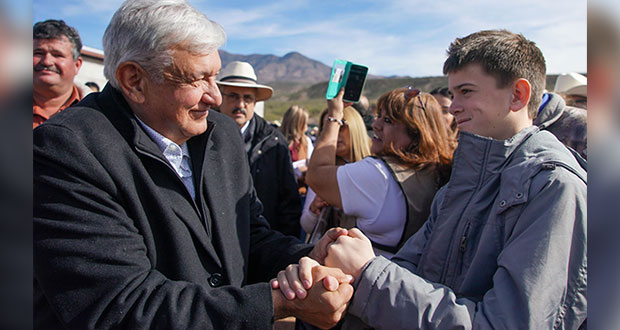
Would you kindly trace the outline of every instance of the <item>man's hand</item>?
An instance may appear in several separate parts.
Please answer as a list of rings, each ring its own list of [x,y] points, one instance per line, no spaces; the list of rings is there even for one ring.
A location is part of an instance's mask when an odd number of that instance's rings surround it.
[[[306,299],[297,299],[289,300],[282,294],[280,290],[272,289],[274,309],[274,316],[276,320],[290,316],[294,316],[306,322],[323,329],[327,329],[335,326],[345,313],[349,301],[353,294],[353,287],[348,283],[342,283],[333,291],[328,290],[322,285],[314,285],[308,290]],[[319,265],[312,268],[312,277],[316,280],[311,284],[315,284],[327,277],[333,271],[328,268]]]
[[[327,249],[330,244],[336,241],[339,236],[347,235],[349,230],[340,227],[336,227],[328,230],[315,245],[308,255],[311,258],[315,260],[320,264],[324,264],[325,258],[327,255]]]
[[[288,300],[292,300],[296,298],[303,299],[307,297],[307,292],[312,286],[315,281],[313,278],[313,269],[316,267],[322,267],[314,260],[307,257],[300,258],[299,264],[290,264],[285,270],[278,272],[277,279],[271,280],[271,285],[273,289],[279,289]],[[322,280],[324,288],[330,291],[336,291],[341,283],[352,283],[354,278],[350,275],[344,274],[340,269],[323,267],[322,274],[325,274]]]
[[[375,255],[370,241],[358,228],[349,229],[347,236],[338,236],[335,242],[331,243],[327,248],[328,253],[325,262],[326,266],[339,268],[345,273],[353,275],[355,278],[359,278],[361,272],[368,262],[373,259]]]

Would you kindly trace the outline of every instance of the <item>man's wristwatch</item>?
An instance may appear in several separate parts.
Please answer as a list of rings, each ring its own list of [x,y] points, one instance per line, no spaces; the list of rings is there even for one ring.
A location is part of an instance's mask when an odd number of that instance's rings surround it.
[[[346,121],[343,119],[337,119],[333,117],[329,116],[328,115],[327,120],[331,122],[335,122],[342,126],[346,125]]]

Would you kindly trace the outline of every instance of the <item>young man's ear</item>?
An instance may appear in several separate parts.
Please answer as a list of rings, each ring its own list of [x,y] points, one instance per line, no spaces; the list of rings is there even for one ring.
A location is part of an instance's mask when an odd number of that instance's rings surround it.
[[[531,85],[529,81],[525,79],[521,78],[517,79],[513,85],[512,95],[510,105],[510,111],[518,111],[526,107],[527,109],[531,95]]]
[[[135,103],[142,104],[145,100],[145,91],[148,78],[146,71],[138,64],[129,60],[128,62],[124,62],[119,65],[116,72],[116,78],[119,84],[119,86],[125,96]]]

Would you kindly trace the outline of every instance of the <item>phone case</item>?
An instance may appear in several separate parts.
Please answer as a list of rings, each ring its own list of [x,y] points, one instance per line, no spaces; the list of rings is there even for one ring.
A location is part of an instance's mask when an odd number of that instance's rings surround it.
[[[344,86],[347,80],[348,76],[348,72],[352,63],[344,60],[336,59],[332,67],[331,75],[329,80],[328,87],[326,93],[326,99],[331,99],[335,97],[340,89]]]
[[[352,63],[348,72],[345,86],[345,90],[343,98],[344,101],[349,102],[358,103],[363,91],[368,71],[368,67],[361,65]]]
[[[345,94],[343,100],[349,102],[358,102],[365,84],[368,68],[365,66],[353,63],[348,61],[337,59],[333,63],[331,74],[326,93],[326,99],[330,99],[334,98],[342,87],[345,87]]]

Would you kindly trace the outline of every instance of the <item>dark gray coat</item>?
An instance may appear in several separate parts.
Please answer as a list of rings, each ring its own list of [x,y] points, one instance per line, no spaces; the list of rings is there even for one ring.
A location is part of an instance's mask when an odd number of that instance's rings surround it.
[[[541,129],[547,130],[554,134],[561,142],[577,151],[583,158],[587,158],[587,111],[583,109],[569,106],[567,106],[564,100],[560,95],[552,93],[547,93],[549,100],[543,104],[533,122],[537,126]]]
[[[193,200],[176,174],[157,147],[137,123],[122,95],[108,85],[101,93],[91,94],[77,106],[64,111],[34,130],[34,311],[36,328],[108,329],[268,329],[273,325],[272,297],[268,283],[251,284],[270,279],[277,271],[308,252],[307,246],[271,230],[261,214],[261,205],[256,196],[237,126],[231,119],[213,111],[208,115],[208,131],[188,141],[195,181],[197,203]]]

